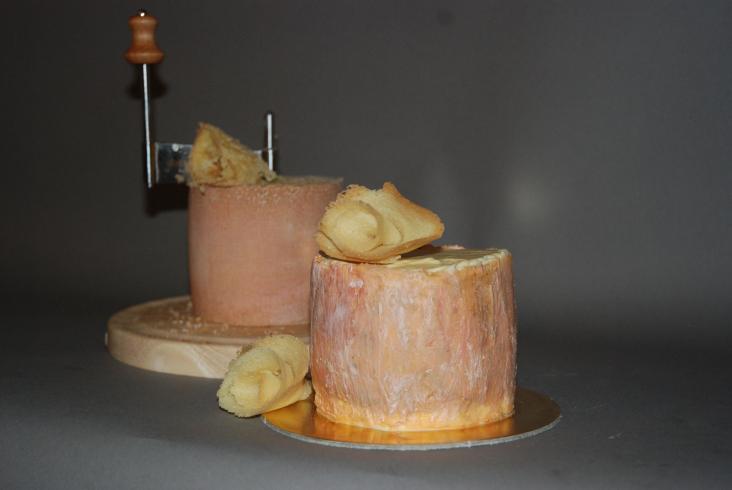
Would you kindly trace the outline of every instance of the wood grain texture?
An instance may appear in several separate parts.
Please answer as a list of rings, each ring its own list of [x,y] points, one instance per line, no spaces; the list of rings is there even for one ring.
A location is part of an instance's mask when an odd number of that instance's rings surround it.
[[[158,22],[156,18],[149,14],[139,13],[130,17],[128,21],[132,36],[132,40],[131,45],[125,54],[125,57],[128,62],[138,65],[147,64],[156,64],[162,61],[164,54],[157,45],[155,38],[155,32]]]
[[[274,334],[288,334],[296,336],[309,343],[309,328],[308,324],[267,326],[242,326],[204,321],[193,315],[189,296],[182,296],[148,302],[127,308],[113,315],[109,320],[106,341],[109,352],[117,360],[139,368],[165,373],[210,378],[224,378],[229,363],[243,346],[248,346],[261,337]]]

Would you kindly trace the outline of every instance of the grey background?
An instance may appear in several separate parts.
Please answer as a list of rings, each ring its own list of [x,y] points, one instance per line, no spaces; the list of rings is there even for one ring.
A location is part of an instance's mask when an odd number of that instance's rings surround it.
[[[445,487],[459,474],[464,486],[664,487],[701,483],[720,488],[730,481],[730,292],[732,288],[732,131],[732,2],[659,1],[251,2],[13,2],[3,8],[3,190],[0,194],[0,284],[4,307],[0,412],[3,447],[0,451],[0,481],[12,487],[136,487],[217,483],[248,488],[268,487],[262,472],[276,473],[272,487]],[[142,5],[159,18],[158,41],[167,58],[156,70],[155,127],[158,140],[190,142],[198,121],[210,121],[255,147],[261,140],[261,115],[269,108],[278,114],[282,173],[336,175],[373,188],[390,179],[408,197],[436,211],[446,224],[445,243],[509,248],[514,254],[520,335],[520,382],[553,395],[565,409],[565,420],[552,433],[508,446],[418,456],[324,450],[281,439],[252,421],[239,421],[215,410],[215,382],[144,373],[108,358],[101,341],[107,316],[125,305],[187,292],[184,193],[172,189],[144,190],[140,148],[141,116],[137,72],[120,57],[130,42],[125,19]]]

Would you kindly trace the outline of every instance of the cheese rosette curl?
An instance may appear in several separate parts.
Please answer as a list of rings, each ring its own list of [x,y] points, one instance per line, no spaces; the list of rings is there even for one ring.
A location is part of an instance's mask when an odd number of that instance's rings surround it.
[[[192,185],[199,186],[209,185],[222,186],[231,186],[257,184],[273,181],[277,178],[277,174],[270,170],[262,158],[240,142],[217,127],[207,123],[199,123],[197,133],[190,153],[188,170],[190,175]]]
[[[330,203],[320,222],[316,240],[321,251],[332,258],[355,262],[390,263],[399,259],[401,254],[412,251],[441,237],[444,231],[444,225],[435,213],[412,202],[402,196],[392,183],[386,182],[380,190],[372,190],[356,185],[349,186],[334,202]]]
[[[244,349],[238,357],[231,361],[228,371],[217,393],[220,407],[240,417],[249,417],[287,406],[308,397],[312,391],[310,382],[305,379],[309,364],[309,349],[299,338],[289,335],[274,335],[257,340],[250,348]]]

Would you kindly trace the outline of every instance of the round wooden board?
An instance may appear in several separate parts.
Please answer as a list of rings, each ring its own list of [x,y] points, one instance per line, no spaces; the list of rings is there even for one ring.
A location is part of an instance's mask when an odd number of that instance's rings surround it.
[[[223,378],[229,363],[243,346],[249,345],[261,337],[273,334],[293,334],[309,344],[309,325],[245,326],[206,322],[192,314],[191,302],[187,295],[148,302],[127,308],[116,313],[109,320],[105,341],[112,356],[121,362],[144,369],[165,373],[210,378]]]

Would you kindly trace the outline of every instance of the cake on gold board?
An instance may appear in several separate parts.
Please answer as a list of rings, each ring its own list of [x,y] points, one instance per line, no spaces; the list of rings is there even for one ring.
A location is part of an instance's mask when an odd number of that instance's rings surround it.
[[[327,255],[316,256],[312,269],[311,368],[317,410],[322,416],[335,422],[383,430],[408,431],[459,429],[502,420],[513,414],[516,366],[516,335],[511,258],[509,251],[493,249],[473,250],[457,247],[433,247],[425,245],[441,237],[445,227],[437,215],[403,197],[393,184],[387,182],[379,191],[352,185],[328,207],[319,226],[317,242]]]
[[[515,440],[550,429],[559,419],[559,407],[543,395],[516,387],[516,326],[511,253],[502,249],[468,249],[458,246],[435,247],[427,244],[442,235],[444,227],[435,214],[407,200],[388,182],[378,191],[352,185],[329,206],[319,225],[317,239],[323,253],[315,257],[312,270],[311,360],[310,367],[314,397],[263,415],[266,425],[282,433],[305,441],[349,447],[393,449],[427,449],[470,446]]]

